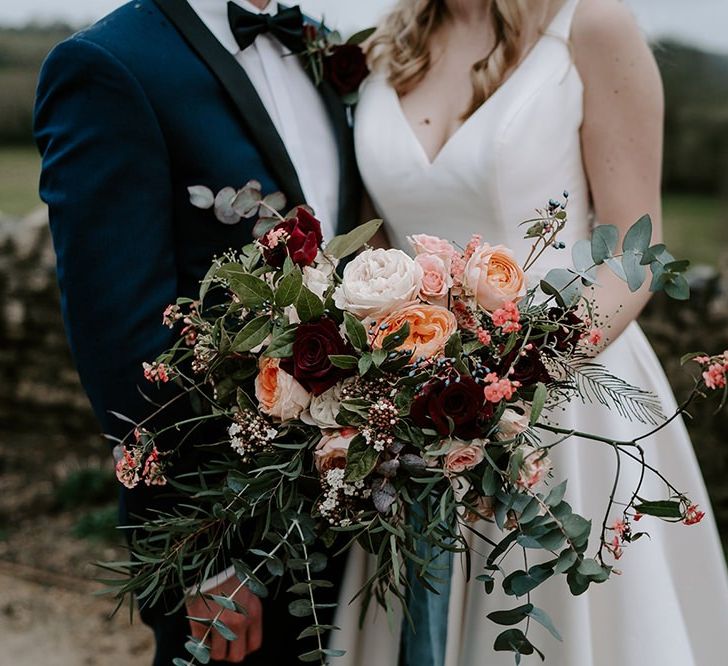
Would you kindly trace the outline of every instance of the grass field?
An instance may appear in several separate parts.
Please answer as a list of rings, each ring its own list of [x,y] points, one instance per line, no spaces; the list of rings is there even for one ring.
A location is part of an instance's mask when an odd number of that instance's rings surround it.
[[[0,212],[12,215],[23,215],[31,210],[40,203],[38,195],[38,180],[40,169],[40,161],[37,153],[33,147],[1,147],[0,152]]]
[[[721,254],[728,251],[728,235],[725,230],[728,225],[728,202],[713,197],[690,194],[666,194],[664,200],[664,225],[666,242],[676,256],[687,258],[694,263],[717,265]],[[33,147],[6,147],[0,149],[0,212],[16,215],[23,215],[39,204],[37,189],[39,170],[39,159]]]

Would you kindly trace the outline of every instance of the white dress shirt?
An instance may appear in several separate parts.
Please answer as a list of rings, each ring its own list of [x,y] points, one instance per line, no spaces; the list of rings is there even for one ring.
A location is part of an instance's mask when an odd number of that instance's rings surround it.
[[[313,208],[317,218],[321,221],[324,238],[329,239],[334,236],[337,222],[340,174],[338,153],[331,123],[320,95],[304,68],[304,64],[275,38],[267,34],[259,35],[251,46],[241,51],[230,28],[227,13],[227,0],[188,0],[189,4],[210,31],[235,58],[249,77],[285,146],[298,176],[307,204]],[[276,14],[278,10],[278,1],[271,0],[263,11],[246,0],[236,0],[236,4],[250,12]]]

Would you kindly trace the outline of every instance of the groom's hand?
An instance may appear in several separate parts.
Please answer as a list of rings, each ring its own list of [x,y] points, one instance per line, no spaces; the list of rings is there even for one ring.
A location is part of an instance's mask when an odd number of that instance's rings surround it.
[[[242,588],[234,596],[235,601],[247,610],[247,615],[224,609],[218,618],[238,636],[235,641],[227,641],[213,628],[208,635],[207,642],[211,649],[211,659],[236,663],[242,662],[247,656],[260,648],[262,644],[262,605],[260,600],[246,588]],[[221,610],[216,604],[197,595],[186,602],[188,616],[193,617],[214,619]],[[230,596],[240,584],[235,576],[208,591],[207,594],[212,594]],[[208,628],[198,622],[190,622],[192,636],[201,641]]]

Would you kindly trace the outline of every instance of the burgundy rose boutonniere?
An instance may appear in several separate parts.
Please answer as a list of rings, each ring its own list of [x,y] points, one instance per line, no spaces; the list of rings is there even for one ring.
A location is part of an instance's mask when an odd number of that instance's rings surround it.
[[[366,57],[361,45],[366,39],[372,35],[375,29],[371,28],[358,32],[345,41],[337,31],[329,31],[323,23],[318,26],[307,24],[304,29],[305,50],[303,54],[312,72],[316,86],[325,80],[339,94],[346,105],[352,106],[356,104],[360,85],[369,73]]]

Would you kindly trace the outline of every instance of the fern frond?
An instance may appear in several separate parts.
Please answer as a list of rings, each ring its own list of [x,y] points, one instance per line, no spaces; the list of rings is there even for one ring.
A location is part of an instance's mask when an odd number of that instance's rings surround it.
[[[598,403],[610,409],[616,410],[622,417],[645,424],[657,425],[666,419],[659,398],[652,392],[635,386],[612,374],[602,365],[591,362],[580,362],[576,364],[563,363],[562,366],[583,402]]]

